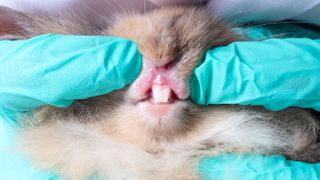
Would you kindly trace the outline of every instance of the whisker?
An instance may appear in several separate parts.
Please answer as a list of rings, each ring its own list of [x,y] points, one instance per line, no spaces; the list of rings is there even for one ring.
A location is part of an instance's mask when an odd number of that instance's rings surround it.
[[[82,6],[82,7],[89,11],[89,13],[91,13],[95,16],[93,17],[98,17],[102,19],[107,23],[112,23],[112,19],[111,21],[110,17],[105,16],[100,14],[101,13],[96,12],[96,10],[95,10],[87,4],[85,3],[84,3],[80,5]]]
[[[111,0],[104,0],[109,6],[115,5],[118,7],[115,9],[119,10],[117,9],[121,10],[115,13],[119,13],[126,14],[128,13],[128,14],[133,10],[127,7],[132,7],[132,0],[127,0],[125,5],[124,2],[125,1]]]

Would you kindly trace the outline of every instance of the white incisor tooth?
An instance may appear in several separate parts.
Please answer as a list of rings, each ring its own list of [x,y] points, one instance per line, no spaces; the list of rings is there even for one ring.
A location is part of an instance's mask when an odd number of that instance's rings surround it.
[[[164,85],[154,84],[152,87],[152,96],[154,100],[155,103],[167,103],[169,101],[171,89],[170,88],[168,85]]]

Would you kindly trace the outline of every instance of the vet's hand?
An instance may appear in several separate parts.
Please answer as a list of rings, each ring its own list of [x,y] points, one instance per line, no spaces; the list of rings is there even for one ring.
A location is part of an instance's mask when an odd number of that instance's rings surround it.
[[[94,96],[105,94],[114,90],[122,88],[135,80],[139,73],[141,68],[141,56],[135,44],[128,40],[113,37],[57,35],[48,34],[39,36],[26,40],[9,41],[5,40],[0,41],[0,107],[17,111],[28,111],[47,104],[62,107],[69,106],[75,99],[83,99]]]
[[[205,55],[204,62],[196,68],[190,82],[192,100],[199,104],[230,104],[253,105],[261,105],[272,110],[280,110],[292,106],[304,108],[313,108],[320,111],[320,63],[319,59],[320,49],[320,39],[316,40],[305,38],[289,38],[285,39],[271,39],[260,41],[235,42],[225,47],[221,47],[210,50]],[[259,31],[249,35],[262,36]],[[309,35],[317,36],[309,31]]]

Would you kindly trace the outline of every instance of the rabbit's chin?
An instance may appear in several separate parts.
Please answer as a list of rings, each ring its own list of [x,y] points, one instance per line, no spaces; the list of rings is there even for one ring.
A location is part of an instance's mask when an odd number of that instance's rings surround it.
[[[147,128],[152,131],[160,131],[165,132],[183,129],[186,123],[183,117],[185,113],[189,106],[189,102],[175,99],[173,102],[169,103],[154,103],[152,99],[148,99],[137,103],[133,105],[136,109],[140,115],[139,121]]]

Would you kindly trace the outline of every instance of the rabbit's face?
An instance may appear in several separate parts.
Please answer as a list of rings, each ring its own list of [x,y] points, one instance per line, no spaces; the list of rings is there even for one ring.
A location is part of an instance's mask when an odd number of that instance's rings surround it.
[[[182,129],[188,126],[188,120],[192,115],[190,112],[191,104],[188,100],[189,94],[189,79],[193,70],[207,49],[217,46],[225,45],[235,40],[237,37],[232,33],[221,23],[210,17],[206,10],[201,8],[163,8],[143,15],[122,16],[118,18],[110,29],[105,33],[109,35],[118,36],[130,39],[137,43],[140,51],[143,56],[143,66],[140,75],[130,87],[125,97],[127,103],[140,115],[147,127],[155,128]]]

